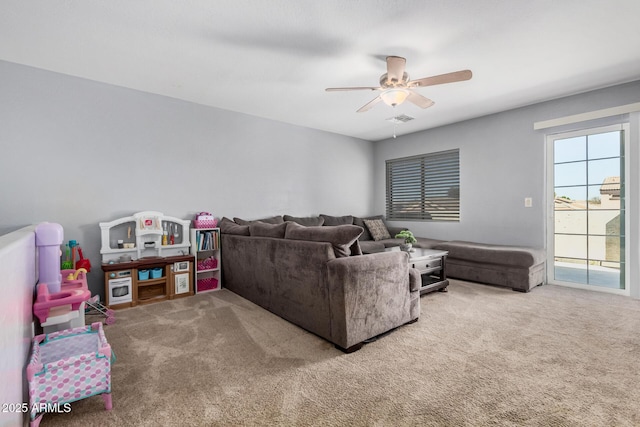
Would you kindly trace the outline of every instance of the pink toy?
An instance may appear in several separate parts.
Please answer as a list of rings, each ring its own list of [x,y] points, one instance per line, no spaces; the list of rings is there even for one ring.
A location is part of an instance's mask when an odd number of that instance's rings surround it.
[[[113,357],[111,348],[106,339],[100,321],[88,326],[70,329],[34,337],[30,358],[26,369],[29,389],[31,427],[37,427],[46,411],[68,412],[70,408],[69,403],[98,394],[102,395],[106,410],[112,410],[110,369]]]
[[[81,304],[86,301],[91,297],[91,293],[87,288],[85,279],[84,287],[72,289],[65,289],[60,292],[51,294],[46,283],[40,283],[37,287],[37,297],[33,307],[34,313],[42,324],[46,322],[51,310],[55,308],[67,305],[71,306],[71,311],[79,310]]]
[[[67,291],[73,289],[87,289],[88,287],[86,274],[88,270],[82,268],[75,270],[71,269],[67,269],[61,270],[62,282],[61,291]]]

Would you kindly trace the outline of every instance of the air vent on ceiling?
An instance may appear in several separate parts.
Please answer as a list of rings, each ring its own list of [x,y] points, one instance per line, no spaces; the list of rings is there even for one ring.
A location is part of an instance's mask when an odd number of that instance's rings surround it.
[[[405,123],[414,119],[415,118],[410,116],[403,114],[396,116],[386,119],[386,120],[391,122],[395,124],[401,124]]]

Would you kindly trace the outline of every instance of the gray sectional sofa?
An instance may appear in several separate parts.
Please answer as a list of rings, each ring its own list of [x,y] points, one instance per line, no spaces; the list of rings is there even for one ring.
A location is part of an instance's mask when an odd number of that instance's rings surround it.
[[[289,321],[333,343],[345,352],[356,351],[366,341],[403,325],[417,320],[420,315],[420,272],[408,266],[408,253],[399,251],[385,252],[385,248],[400,245],[404,240],[392,237],[405,228],[388,227],[381,216],[362,218],[351,216],[331,216],[322,214],[316,217],[277,216],[250,221],[223,218],[220,224],[222,244],[222,274],[224,287]],[[545,254],[543,250],[523,247],[491,245],[471,242],[441,240],[417,237],[416,247],[448,251],[446,270],[448,277],[507,287],[518,291],[527,292],[544,281]]]
[[[408,266],[408,254],[401,252],[385,252],[362,256],[357,240],[364,230],[350,223],[333,227],[303,226],[291,220],[286,222],[281,217],[264,219],[269,222],[253,222],[223,218],[220,224],[222,245],[222,271],[224,287],[287,320],[331,342],[345,352],[356,351],[366,341],[405,324],[417,320],[420,314],[420,273]]]
[[[545,265],[546,255],[543,249],[519,246],[498,245],[461,241],[447,241],[422,237],[416,237],[415,247],[448,251],[446,272],[448,277],[472,281],[485,284],[508,287],[516,291],[527,292],[545,281]],[[382,252],[386,248],[400,245],[404,240],[393,238],[397,233],[407,228],[389,226],[384,220],[382,215],[359,217],[350,215],[334,216],[322,214],[316,217],[296,217],[287,215],[261,219],[260,221],[279,223],[290,221],[309,226],[356,225],[364,229],[357,243],[362,253],[367,254]],[[368,222],[380,220],[388,231],[386,238],[374,238],[369,230]],[[236,222],[246,224],[251,223],[235,217]]]

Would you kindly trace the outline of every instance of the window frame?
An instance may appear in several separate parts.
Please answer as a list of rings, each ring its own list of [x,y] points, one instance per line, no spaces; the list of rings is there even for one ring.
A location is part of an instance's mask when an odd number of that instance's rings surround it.
[[[615,124],[591,127],[586,125],[577,130],[563,131],[546,134],[546,196],[546,246],[547,254],[546,271],[547,283],[567,287],[590,290],[627,296],[631,295],[631,289],[634,285],[631,276],[631,262],[632,258],[630,245],[633,240],[631,230],[631,217],[633,213],[632,205],[634,181],[631,172],[631,157],[633,149],[630,124],[627,120]],[[574,137],[591,136],[614,131],[622,131],[622,147],[621,152],[623,159],[623,164],[621,168],[621,192],[623,192],[624,203],[621,207],[624,211],[624,224],[620,224],[624,229],[624,233],[621,238],[625,240],[624,252],[621,256],[624,265],[622,272],[624,283],[624,289],[612,288],[590,284],[564,281],[555,278],[555,260],[556,256],[555,231],[555,164],[554,147],[555,141]],[[590,161],[587,157],[584,161]],[[592,235],[587,232],[586,236]]]
[[[386,197],[386,220],[456,222],[460,222],[460,148],[386,160],[385,165]]]

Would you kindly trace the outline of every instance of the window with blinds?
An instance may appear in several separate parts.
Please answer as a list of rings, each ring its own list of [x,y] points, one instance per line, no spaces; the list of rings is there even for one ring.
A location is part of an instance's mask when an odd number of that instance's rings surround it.
[[[459,149],[451,150],[397,159],[386,160],[386,218],[390,220],[422,220],[445,221],[460,221],[460,198]]]

